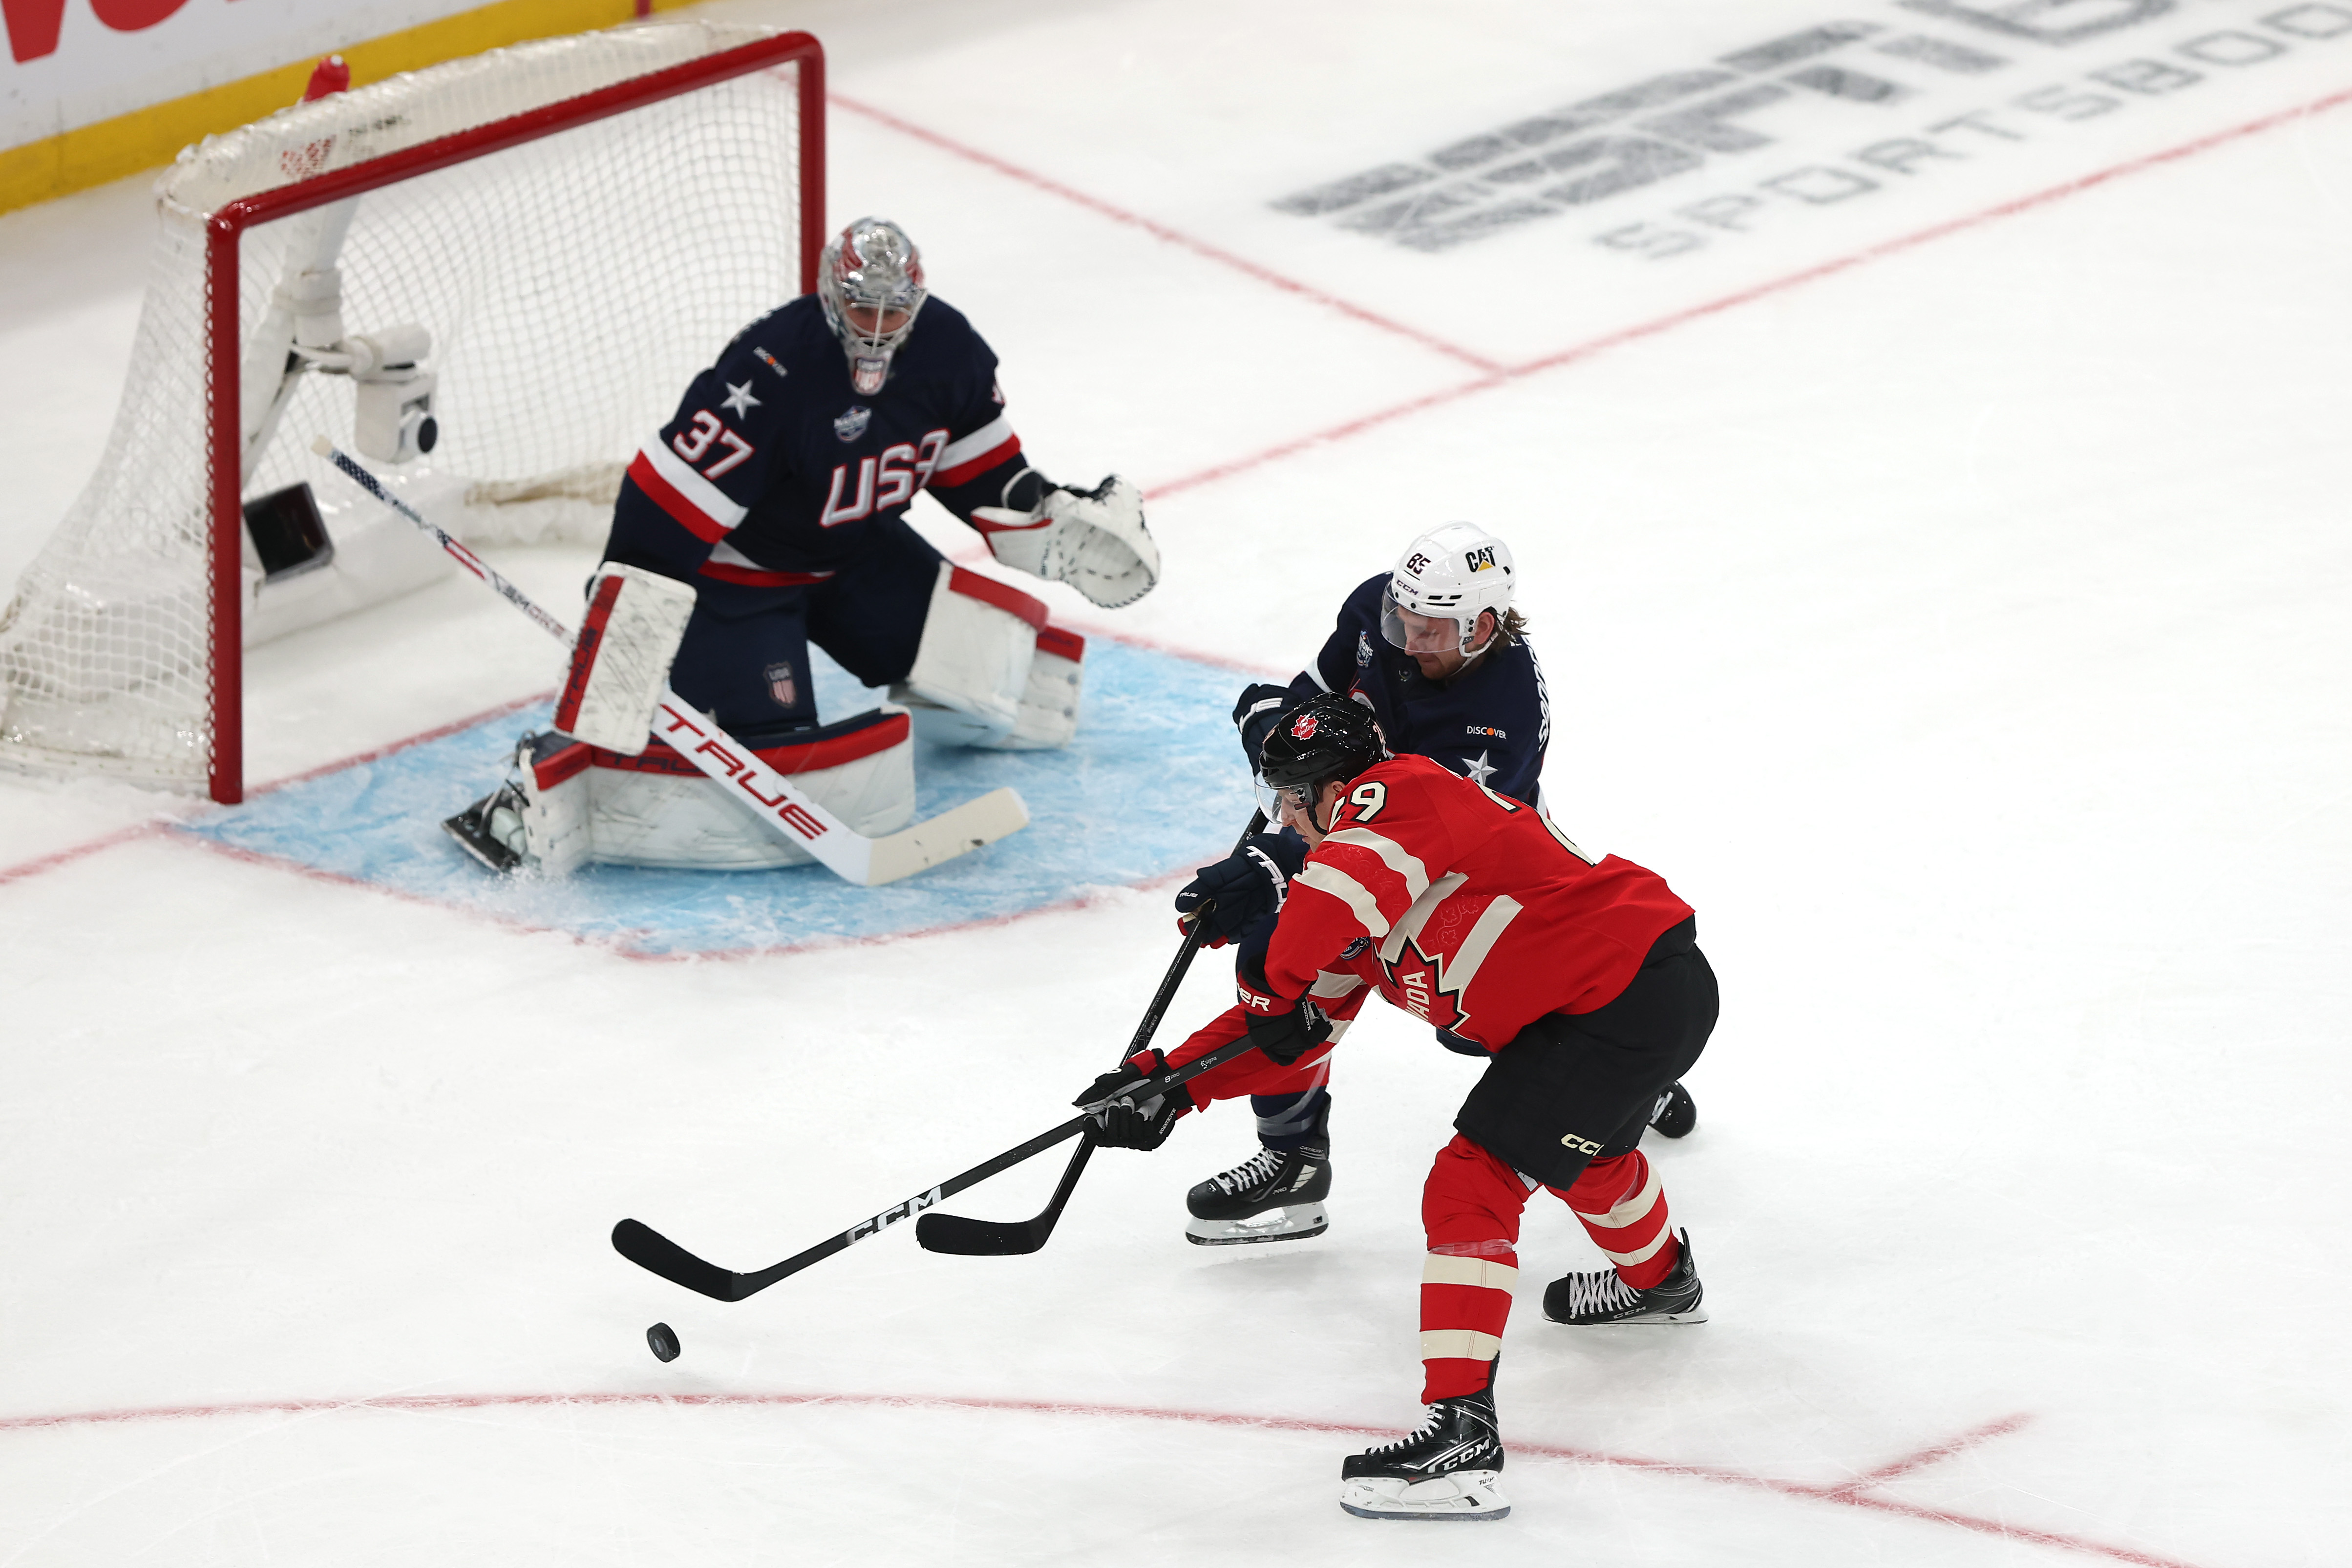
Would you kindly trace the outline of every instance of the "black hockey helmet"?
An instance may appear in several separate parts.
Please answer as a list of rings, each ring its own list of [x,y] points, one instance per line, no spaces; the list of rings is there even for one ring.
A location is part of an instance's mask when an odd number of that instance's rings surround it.
[[[1281,713],[1260,748],[1258,780],[1271,789],[1311,799],[1328,781],[1351,779],[1389,756],[1380,727],[1369,707],[1345,696],[1320,691]],[[1279,802],[1267,808],[1273,816]]]

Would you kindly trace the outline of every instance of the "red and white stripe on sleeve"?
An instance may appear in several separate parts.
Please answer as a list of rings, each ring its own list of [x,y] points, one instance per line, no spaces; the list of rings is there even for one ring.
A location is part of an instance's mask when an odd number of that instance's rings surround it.
[[[627,478],[667,515],[704,542],[715,543],[742,522],[749,508],[731,500],[719,487],[689,466],[658,436],[643,445],[628,468]]]
[[[964,484],[1021,453],[1021,444],[1006,416],[1000,414],[994,420],[941,448],[929,480],[936,487],[951,488]]]
[[[1430,888],[1431,879],[1423,862],[1402,844],[1375,829],[1354,825],[1324,837],[1290,884],[1290,894],[1267,958],[1266,977],[1272,987],[1287,997],[1302,994],[1340,950],[1360,936],[1377,942],[1390,932]]]

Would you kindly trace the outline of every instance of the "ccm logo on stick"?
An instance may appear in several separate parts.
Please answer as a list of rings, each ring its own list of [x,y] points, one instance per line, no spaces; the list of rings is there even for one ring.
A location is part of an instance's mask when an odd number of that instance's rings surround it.
[[[848,1234],[849,1240],[854,1243],[938,1204],[942,1198],[942,1188],[936,1187],[927,1193],[896,1205],[853,1227]]]

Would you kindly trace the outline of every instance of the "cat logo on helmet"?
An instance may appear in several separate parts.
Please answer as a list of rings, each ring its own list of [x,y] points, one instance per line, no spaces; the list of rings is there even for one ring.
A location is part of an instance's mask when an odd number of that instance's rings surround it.
[[[1496,563],[1493,546],[1487,546],[1465,553],[1465,564],[1473,573],[1492,569]]]
[[[1293,722],[1289,731],[1293,738],[1306,740],[1313,737],[1318,728],[1317,717],[1310,713],[1302,715]]]

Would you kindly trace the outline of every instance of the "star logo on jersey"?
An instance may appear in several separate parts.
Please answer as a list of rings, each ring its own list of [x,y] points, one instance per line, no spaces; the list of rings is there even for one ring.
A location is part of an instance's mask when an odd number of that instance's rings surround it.
[[[1461,1008],[1459,988],[1447,989],[1440,963],[1419,950],[1417,939],[1408,939],[1396,962],[1382,961],[1390,981],[1388,988],[1409,1012],[1436,1027],[1458,1032],[1470,1016]]]
[[[1491,752],[1483,751],[1476,759],[1462,758],[1464,775],[1483,787],[1497,770],[1488,761]]]
[[[722,405],[734,412],[739,417],[747,416],[751,409],[761,405],[761,401],[752,395],[751,383],[748,379],[741,384],[727,384],[729,395],[722,402]]]
[[[872,411],[866,406],[854,405],[833,422],[833,428],[838,439],[845,443],[855,442],[866,431],[872,416]]]

